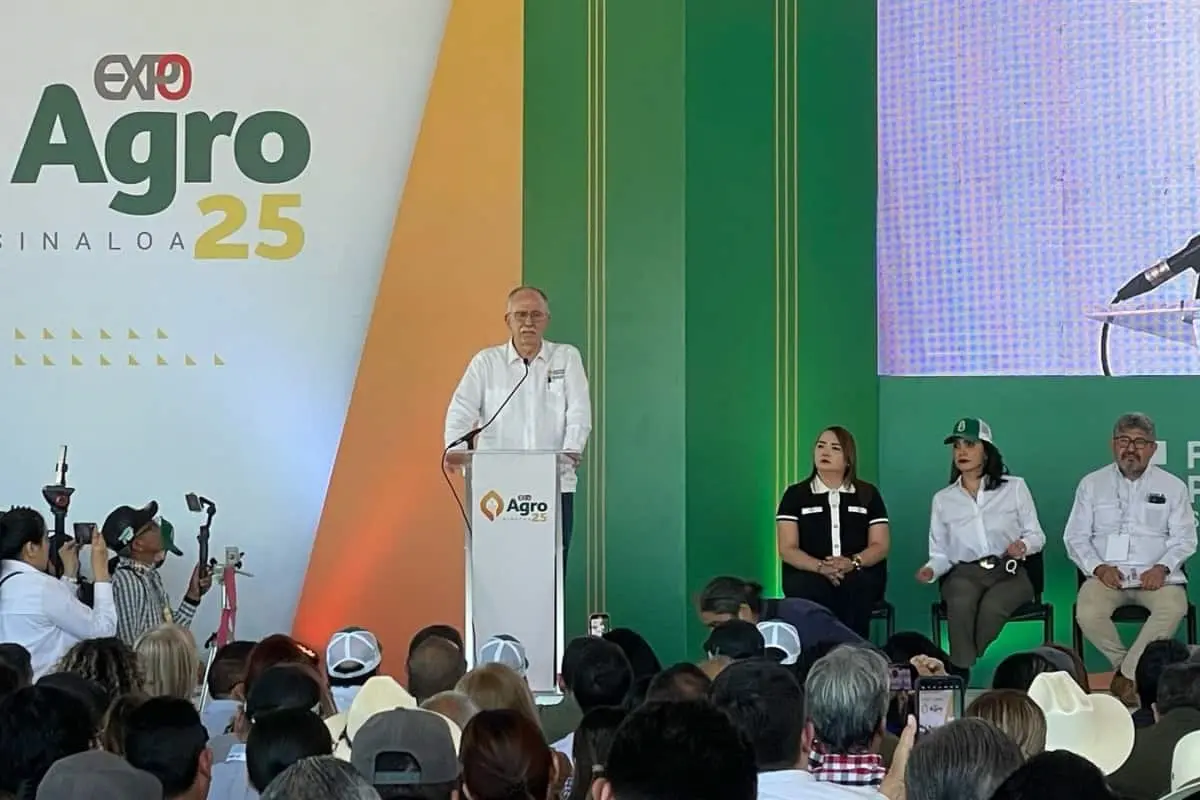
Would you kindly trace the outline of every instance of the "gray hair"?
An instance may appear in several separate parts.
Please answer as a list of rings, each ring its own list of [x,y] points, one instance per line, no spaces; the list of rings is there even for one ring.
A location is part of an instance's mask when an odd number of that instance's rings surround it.
[[[995,725],[981,718],[965,718],[950,722],[921,736],[911,753],[905,773],[906,800],[989,800],[1000,785],[1022,765],[1024,759],[1019,746]]]
[[[813,724],[817,740],[832,753],[841,754],[865,750],[876,734],[887,712],[890,696],[888,661],[882,654],[871,648],[843,644],[817,660],[809,671],[805,684],[805,693],[809,718]]]
[[[465,729],[467,724],[480,710],[477,704],[466,694],[455,691],[443,691],[427,699],[419,705],[423,709],[438,713],[448,718],[458,725],[460,729]]]
[[[508,295],[507,301],[510,305],[512,300],[520,294],[530,292],[537,294],[548,308],[549,306],[549,300],[547,294],[541,289],[535,286],[529,285],[521,285],[511,290]]]
[[[1113,429],[1113,438],[1131,430],[1136,430],[1144,432],[1152,439],[1157,439],[1155,424],[1149,416],[1142,413],[1135,412],[1121,415],[1117,420]]]
[[[359,774],[351,764],[331,756],[317,756],[302,759],[291,765],[273,780],[261,796],[261,800],[381,800],[377,790]]]

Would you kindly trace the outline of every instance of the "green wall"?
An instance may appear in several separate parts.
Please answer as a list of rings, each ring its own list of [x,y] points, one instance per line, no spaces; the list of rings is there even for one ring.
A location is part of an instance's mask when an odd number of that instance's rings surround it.
[[[665,661],[697,656],[701,636],[689,601],[710,576],[741,573],[778,587],[773,528],[774,504],[783,487],[808,472],[810,442],[830,423],[850,426],[863,442],[862,474],[874,478],[878,414],[874,325],[875,13],[874,2],[675,0],[526,0],[525,279],[549,292],[553,317],[551,336],[581,346],[592,382],[595,423],[576,512],[576,535],[568,578],[568,634],[581,633],[588,613],[600,609],[648,636]]]
[[[1028,480],[1046,536],[1046,599],[1056,606],[1056,642],[1071,643],[1076,573],[1064,550],[1062,534],[1078,481],[1088,472],[1112,461],[1109,446],[1113,422],[1123,413],[1140,410],[1155,419],[1160,440],[1167,441],[1167,469],[1179,476],[1200,473],[1200,465],[1189,467],[1187,440],[1200,440],[1194,413],[1200,406],[1200,381],[1184,378],[1133,378],[1107,379],[1099,377],[990,378],[956,377],[952,378],[882,378],[880,383],[881,479],[888,502],[893,542],[888,596],[897,607],[898,627],[929,631],[929,606],[936,598],[935,588],[917,585],[912,577],[926,559],[931,496],[948,480],[949,458],[943,439],[957,418],[973,414],[988,421],[1011,472]],[[993,667],[1005,654],[1041,644],[1041,627],[1034,623],[1010,624],[982,661],[971,683],[984,686]],[[1108,670],[1108,664],[1089,644],[1086,654],[1089,669]],[[1137,629],[1131,625],[1125,633],[1128,642]],[[1193,599],[1200,594],[1193,585]]]
[[[576,512],[576,537],[568,580],[568,631],[580,634],[590,611],[603,610],[647,635],[665,660],[697,656],[702,635],[691,614],[690,598],[715,573],[745,574],[778,588],[772,513],[781,488],[808,472],[810,444],[822,426],[843,423],[860,439],[861,474],[880,483],[890,509],[893,543],[889,596],[898,609],[898,627],[928,632],[933,590],[910,580],[926,557],[929,501],[948,473],[944,431],[961,415],[987,418],[1013,470],[1029,480],[1048,537],[1047,596],[1057,606],[1057,640],[1070,642],[1075,580],[1060,537],[1077,480],[1108,460],[1107,443],[1113,418],[1134,408],[1157,418],[1173,472],[1186,476],[1190,409],[1200,407],[1200,382],[1183,379],[1019,378],[877,378],[875,345],[876,19],[873,0],[526,0],[525,280],[545,288],[553,301],[552,337],[581,346],[592,380],[595,423]],[[1039,626],[1014,623],[984,658],[972,682],[982,684],[1002,654],[1040,643]],[[1104,667],[1089,647],[1089,666]]]

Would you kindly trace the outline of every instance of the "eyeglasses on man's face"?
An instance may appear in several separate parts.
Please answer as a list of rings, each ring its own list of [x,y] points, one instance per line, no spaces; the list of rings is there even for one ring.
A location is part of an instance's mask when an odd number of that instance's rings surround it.
[[[1127,436],[1114,437],[1114,443],[1122,450],[1132,448],[1141,451],[1155,444],[1155,440],[1150,440],[1140,437],[1134,438]]]
[[[526,323],[531,322],[535,324],[539,324],[545,321],[548,315],[544,312],[540,311],[514,311],[509,313],[513,319],[520,323]]]

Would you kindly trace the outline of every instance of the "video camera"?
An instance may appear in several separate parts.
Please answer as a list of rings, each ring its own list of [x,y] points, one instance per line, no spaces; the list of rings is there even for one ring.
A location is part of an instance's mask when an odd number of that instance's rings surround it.
[[[50,539],[50,561],[55,577],[61,577],[63,570],[59,549],[70,539],[66,532],[66,521],[71,499],[75,489],[67,486],[68,463],[67,458],[68,446],[62,445],[59,458],[55,471],[55,482],[42,488],[43,497],[50,506],[54,524],[54,531]]]

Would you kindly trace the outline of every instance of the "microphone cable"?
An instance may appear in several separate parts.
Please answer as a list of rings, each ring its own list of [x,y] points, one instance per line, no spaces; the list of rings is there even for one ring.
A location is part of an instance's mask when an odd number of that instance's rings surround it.
[[[1099,345],[1099,352],[1103,376],[1108,377],[1112,377],[1110,362],[1110,341],[1111,317],[1105,317],[1101,327]],[[1110,308],[1120,302],[1119,296],[1113,299],[1110,303]]]
[[[441,469],[443,477],[455,500],[467,529],[468,534],[473,535],[473,530],[470,516],[465,509],[465,505],[452,480],[446,464],[446,459],[451,450],[460,444],[468,443],[468,452],[473,452],[474,439],[492,424],[530,375],[530,360],[523,357],[524,373],[496,410],[484,424],[457,438],[444,448],[441,459]]]

